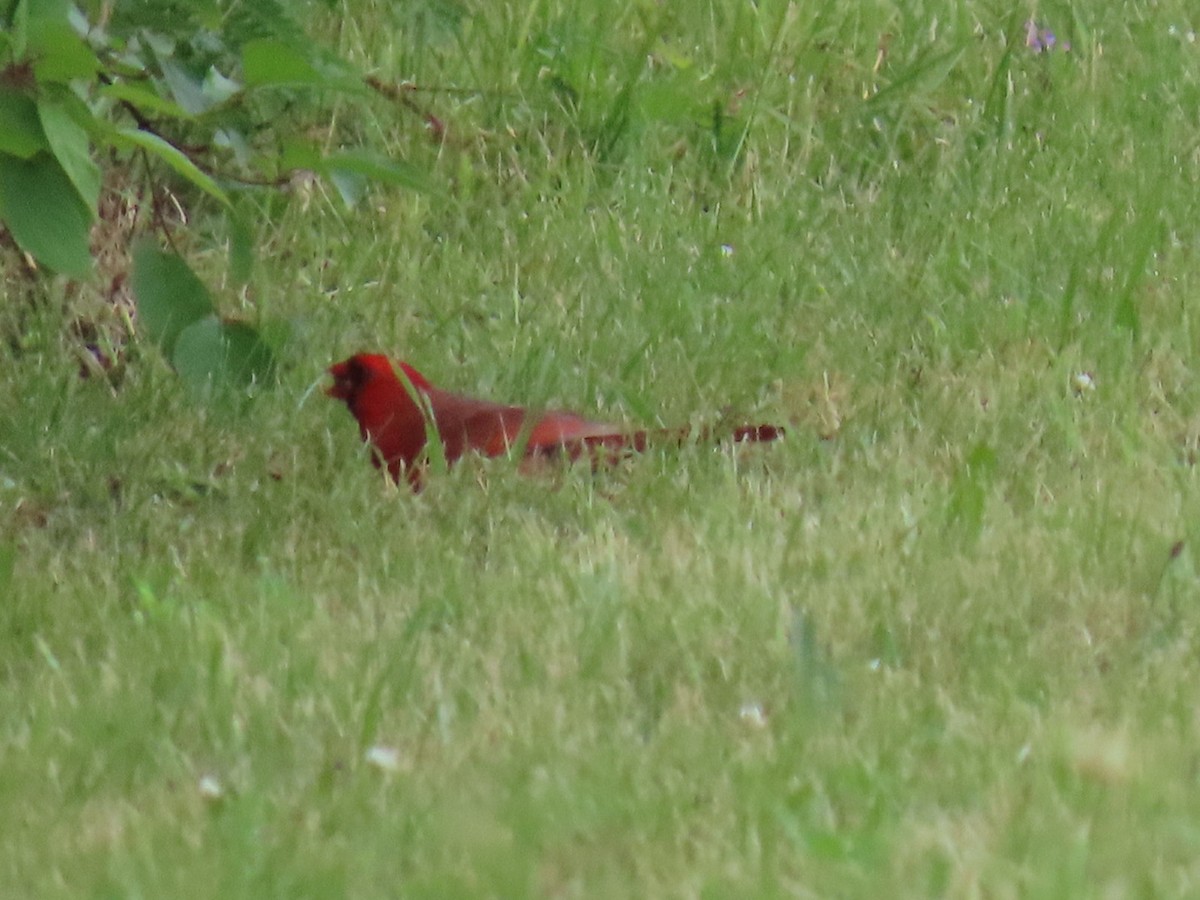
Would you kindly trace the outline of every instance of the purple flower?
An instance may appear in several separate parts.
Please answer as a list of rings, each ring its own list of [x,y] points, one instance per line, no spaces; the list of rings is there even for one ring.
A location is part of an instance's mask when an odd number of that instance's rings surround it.
[[[1049,52],[1056,48],[1057,38],[1053,31],[1047,28],[1039,28],[1036,22],[1029,19],[1025,24],[1026,34],[1026,45],[1033,53]],[[1063,42],[1061,49],[1065,51],[1070,51],[1070,42]]]

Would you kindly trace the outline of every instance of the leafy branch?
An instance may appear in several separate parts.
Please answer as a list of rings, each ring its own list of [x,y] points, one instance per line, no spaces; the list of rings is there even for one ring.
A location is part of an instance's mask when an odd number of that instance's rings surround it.
[[[0,227],[37,266],[85,281],[96,267],[89,241],[93,226],[103,218],[102,187],[106,180],[98,158],[127,173],[134,158],[142,160],[154,196],[160,172],[173,174],[216,203],[226,222],[232,257],[245,277],[254,257],[237,196],[248,191],[283,188],[302,170],[327,179],[349,205],[358,199],[368,179],[416,190],[431,190],[430,178],[415,166],[356,147],[325,152],[316,142],[295,136],[299,117],[328,95],[388,95],[416,112],[421,108],[402,91],[363,75],[307,38],[291,10],[305,9],[297,0],[233,0],[144,0],[135,4],[92,3],[91,15],[63,0],[17,0],[0,6]],[[182,296],[208,296],[198,279],[184,286],[187,263],[167,264],[144,246],[134,254],[134,284],[143,328],[182,374],[196,369],[178,355],[196,342],[145,323],[159,318]],[[185,325],[212,320],[195,334],[209,334],[210,343],[197,358],[222,359],[257,333],[243,324],[223,322],[208,299],[179,310]],[[262,366],[245,364],[256,351],[203,373],[210,379],[237,369],[239,382],[263,375]],[[445,134],[444,124],[425,109],[419,111],[437,138]],[[151,225],[173,246],[167,223],[155,213]]]

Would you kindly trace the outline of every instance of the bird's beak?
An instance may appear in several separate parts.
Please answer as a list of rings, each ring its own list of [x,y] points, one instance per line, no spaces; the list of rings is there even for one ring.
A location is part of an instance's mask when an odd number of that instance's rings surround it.
[[[347,364],[343,362],[330,367],[328,374],[334,379],[333,384],[325,389],[325,394],[333,398],[348,402],[353,392],[352,377]]]

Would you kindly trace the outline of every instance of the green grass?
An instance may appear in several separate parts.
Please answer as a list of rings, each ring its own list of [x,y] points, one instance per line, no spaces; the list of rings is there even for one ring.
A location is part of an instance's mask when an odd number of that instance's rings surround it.
[[[432,146],[415,117],[382,103],[338,107],[337,139],[366,141],[430,170],[443,195],[380,194],[350,213],[332,195],[263,204],[258,268],[247,294],[219,293],[223,310],[292,321],[280,385],[240,411],[197,402],[148,346],[131,346],[119,388],[78,376],[57,282],[36,302],[5,302],[0,400],[0,883],[16,897],[646,896],[1179,897],[1200,893],[1198,578],[1197,202],[1200,23],[1184,2],[1048,3],[1038,14],[1072,49],[1036,56],[1024,46],[1023,19],[958,4],[573,4],[566,0],[452,16],[453,4],[363,3],[312,26],[381,77],[479,92],[420,94],[449,128],[450,142]],[[380,481],[345,410],[311,390],[329,363],[361,348],[395,353],[450,388],[645,424],[784,421],[792,427],[780,446],[664,449],[595,475],[580,466],[530,480],[506,460],[464,463],[415,496]],[[219,286],[224,258],[199,246],[193,264]]]

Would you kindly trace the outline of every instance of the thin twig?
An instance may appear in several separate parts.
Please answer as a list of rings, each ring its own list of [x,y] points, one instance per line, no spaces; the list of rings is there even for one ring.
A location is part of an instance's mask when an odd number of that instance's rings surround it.
[[[388,84],[374,76],[365,76],[364,83],[381,95],[399,103],[407,109],[423,118],[434,139],[439,142],[444,142],[447,136],[445,123],[426,108],[413,99],[411,95],[420,89],[410,83],[394,84]]]

